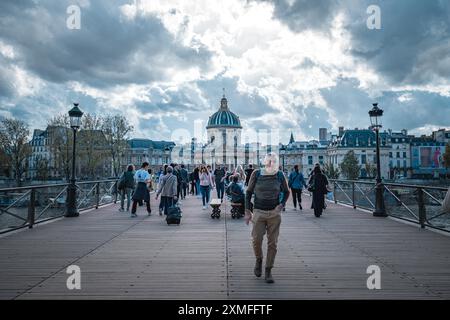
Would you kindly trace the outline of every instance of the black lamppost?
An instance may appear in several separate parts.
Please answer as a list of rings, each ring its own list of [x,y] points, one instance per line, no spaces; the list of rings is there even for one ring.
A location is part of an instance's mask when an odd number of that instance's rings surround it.
[[[375,191],[376,189],[376,198],[375,211],[373,212],[373,216],[380,217],[387,217],[387,214],[385,208],[383,195],[384,187],[382,183],[381,174],[380,150],[379,131],[382,126],[381,123],[381,118],[383,114],[383,110],[378,107],[378,103],[373,103],[373,108],[369,112],[372,127],[376,134],[376,151],[377,167],[376,186]]]
[[[282,169],[284,175],[285,169],[285,156],[286,148],[283,144],[280,149],[279,148],[280,152],[281,156],[282,154]]]
[[[72,160],[72,172],[70,181],[67,190],[67,203],[66,201],[67,208],[65,216],[68,217],[75,217],[79,216],[76,203],[76,172],[75,174],[76,166],[76,134],[81,125],[81,118],[83,113],[78,107],[79,103],[74,103],[74,107],[68,112],[70,120],[70,125],[73,131],[73,137]]]

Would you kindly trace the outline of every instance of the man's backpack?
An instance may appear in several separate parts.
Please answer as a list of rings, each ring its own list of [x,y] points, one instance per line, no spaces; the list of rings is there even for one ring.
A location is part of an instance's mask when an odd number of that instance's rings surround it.
[[[285,180],[285,178],[282,172],[283,171],[278,171],[277,174],[277,178],[280,183],[281,186],[283,184],[283,180]],[[261,170],[257,170],[255,173],[255,184],[256,184],[259,177],[260,175],[261,177]]]

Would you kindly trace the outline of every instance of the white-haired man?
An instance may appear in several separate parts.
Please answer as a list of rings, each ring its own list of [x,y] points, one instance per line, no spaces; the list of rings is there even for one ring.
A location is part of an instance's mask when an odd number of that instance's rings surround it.
[[[246,193],[245,207],[246,211],[245,220],[248,225],[250,219],[253,223],[252,238],[253,249],[256,259],[256,263],[254,269],[255,276],[260,277],[262,273],[262,263],[263,257],[262,244],[265,233],[267,232],[267,254],[265,268],[265,279],[267,283],[274,283],[271,271],[273,267],[275,258],[277,251],[277,245],[281,221],[281,212],[289,196],[289,189],[285,178],[278,165],[278,156],[274,153],[270,153],[265,156],[263,169],[255,170],[251,175]],[[250,203],[254,194],[254,204]]]

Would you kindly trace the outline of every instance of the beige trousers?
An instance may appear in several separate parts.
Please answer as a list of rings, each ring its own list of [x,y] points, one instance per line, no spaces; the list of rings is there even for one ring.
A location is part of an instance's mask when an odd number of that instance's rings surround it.
[[[275,257],[277,252],[277,245],[281,221],[281,211],[277,210],[277,209],[265,211],[265,210],[254,209],[252,216],[253,227],[252,234],[252,241],[254,253],[257,259],[263,259],[262,245],[264,236],[267,231],[267,251],[266,268],[272,268],[274,264]]]

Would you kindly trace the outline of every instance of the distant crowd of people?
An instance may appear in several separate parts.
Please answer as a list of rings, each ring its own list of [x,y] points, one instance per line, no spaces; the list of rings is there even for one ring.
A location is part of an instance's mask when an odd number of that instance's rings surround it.
[[[118,183],[118,187],[121,196],[120,211],[125,211],[125,197],[127,201],[126,211],[131,210],[131,217],[136,217],[137,207],[146,204],[147,213],[151,216],[150,195],[151,191],[155,191],[157,201],[160,196],[159,209],[159,215],[167,215],[170,207],[175,205],[189,194],[201,198],[202,208],[206,209],[211,199],[211,191],[216,189],[218,199],[223,200],[225,193],[233,203],[241,205],[245,212],[245,221],[248,225],[251,220],[253,224],[252,235],[252,245],[256,259],[254,274],[259,278],[262,274],[262,262],[263,258],[262,245],[264,236],[267,232],[267,252],[265,270],[265,279],[267,283],[273,283],[272,269],[277,251],[277,245],[281,221],[281,212],[285,210],[287,200],[292,193],[294,210],[302,209],[302,194],[305,187],[312,195],[312,208],[316,217],[320,217],[325,206],[325,195],[329,192],[328,179],[322,171],[319,164],[315,165],[306,182],[305,178],[297,164],[286,177],[278,162],[278,156],[274,153],[270,153],[265,156],[263,168],[255,170],[251,164],[245,171],[239,164],[234,170],[228,170],[227,166],[217,165],[213,171],[210,165],[197,165],[190,173],[183,164],[179,165],[175,163],[165,165],[154,175],[149,167],[149,163],[144,162],[136,172],[133,165],[129,165],[127,169],[121,176]]]

